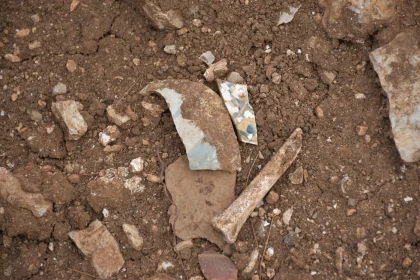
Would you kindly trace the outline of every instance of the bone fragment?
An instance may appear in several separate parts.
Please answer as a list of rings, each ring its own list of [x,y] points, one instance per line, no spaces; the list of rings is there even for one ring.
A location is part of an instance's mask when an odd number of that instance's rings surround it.
[[[251,213],[272,187],[293,162],[296,158],[300,151],[302,146],[302,130],[297,128],[273,157],[233,203],[223,212],[212,219],[212,226],[223,234],[225,240],[229,243],[234,243],[241,228]]]

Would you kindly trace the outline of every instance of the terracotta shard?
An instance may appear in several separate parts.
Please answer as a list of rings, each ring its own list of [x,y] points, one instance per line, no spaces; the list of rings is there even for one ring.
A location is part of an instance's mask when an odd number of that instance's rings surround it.
[[[198,255],[199,264],[204,276],[208,280],[236,280],[237,276],[238,270],[234,263],[227,257],[216,252],[211,250],[202,253]]]
[[[223,100],[213,91],[202,83],[185,80],[163,80],[151,83],[141,90],[141,95],[149,95],[156,92],[165,98],[170,110],[177,130],[185,146],[190,168],[193,170],[222,170],[230,172],[237,171],[240,167],[240,159],[239,146],[228,113],[224,107]]]
[[[227,81],[217,80],[218,84],[219,90],[225,103],[227,109],[233,121],[237,131],[238,137],[241,142],[253,144],[257,145],[257,131],[254,111],[252,107],[249,102],[247,86],[242,84],[235,84]]]
[[[407,162],[414,162],[420,160],[420,58],[419,38],[420,32],[413,31],[404,32],[397,35],[395,39],[388,44],[370,53],[370,59],[379,77],[382,87],[387,94],[389,101],[389,116],[396,145],[402,159]]]
[[[221,247],[225,245],[222,234],[213,229],[210,222],[214,215],[220,213],[234,201],[235,197],[234,192],[236,180],[236,172],[232,173],[221,171],[194,171],[189,169],[187,157],[183,156],[167,167],[165,179],[167,188],[173,200],[173,205],[169,208],[170,222],[176,235],[183,240],[188,240],[194,238],[205,238]]]

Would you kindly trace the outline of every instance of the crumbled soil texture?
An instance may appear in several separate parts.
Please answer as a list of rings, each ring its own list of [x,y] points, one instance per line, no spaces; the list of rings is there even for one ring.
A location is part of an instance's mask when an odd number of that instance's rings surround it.
[[[156,153],[167,154],[162,160],[166,166],[186,153],[167,109],[157,122],[147,122],[139,91],[150,81],[169,78],[202,81],[206,65],[197,58],[210,49],[218,59],[227,58],[229,70],[240,72],[249,88],[251,103],[256,113],[259,146],[241,144],[242,170],[238,173],[236,194],[240,193],[249,178],[253,178],[296,127],[304,129],[304,142],[301,154],[289,170],[272,188],[281,198],[273,204],[264,204],[259,216],[248,219],[233,247],[225,250],[241,271],[247,263],[250,254],[256,247],[262,253],[270,229],[261,222],[272,220],[272,210],[278,208],[282,213],[275,218],[266,247],[274,249],[274,256],[264,258],[260,274],[265,280],[267,268],[273,268],[277,279],[418,279],[420,272],[418,236],[413,233],[419,206],[419,163],[405,164],[400,158],[392,139],[387,100],[368,58],[371,50],[391,40],[400,29],[419,24],[420,5],[415,1],[401,1],[398,11],[399,18],[388,32],[373,34],[368,42],[360,44],[329,38],[321,26],[322,11],[316,0],[304,0],[292,23],[276,28],[280,12],[297,5],[298,1],[200,1],[159,1],[162,9],[181,9],[188,32],[180,35],[176,30],[156,30],[135,1],[83,1],[70,13],[70,1],[33,0],[29,1],[2,0],[0,4],[0,166],[12,171],[27,192],[40,192],[54,203],[53,214],[37,219],[27,209],[16,208],[1,199],[0,229],[1,279],[91,279],[96,273],[90,262],[67,236],[68,231],[82,229],[95,219],[101,220],[120,244],[125,263],[114,279],[136,279],[153,275],[164,260],[174,265],[163,273],[183,279],[201,275],[197,255],[204,251],[219,248],[205,240],[195,239],[192,251],[178,256],[173,250],[174,237],[169,224],[167,211],[171,203],[162,185],[145,180],[145,190],[134,194],[109,211],[108,217],[96,212],[89,206],[87,185],[104,170],[128,165],[132,159],[140,156],[146,160],[144,173],[160,176],[162,167]],[[83,115],[88,123],[88,131],[79,141],[66,141],[51,111],[51,102],[72,99],[84,105]],[[119,108],[130,108],[139,118],[120,128],[121,136],[116,143],[124,146],[122,151],[107,154],[98,141],[98,134],[111,124],[103,108],[114,103]],[[123,222],[137,225],[145,243],[141,253],[130,248],[122,229]],[[302,165],[306,177],[302,185],[291,185],[288,175]],[[66,184],[72,182],[72,193],[54,193],[54,184]],[[51,91],[59,81],[68,86],[65,94],[54,96]],[[282,223],[282,214],[293,207],[293,213],[289,226]],[[179,51],[175,55],[164,53],[163,47],[173,43]],[[5,54],[15,54],[22,61],[13,63],[4,58]],[[78,65],[72,74],[65,66],[71,59]],[[336,79],[329,85],[324,71],[335,73]],[[365,136],[358,136],[357,126],[368,126]],[[29,29],[29,34],[23,37],[15,36],[17,30]],[[273,72],[282,75],[278,85],[271,80]],[[193,26],[193,19],[201,19],[202,27]],[[357,100],[354,95],[361,93],[367,98]],[[54,124],[53,134],[44,132]],[[214,83],[205,83],[214,90],[218,87]],[[316,38],[316,47],[308,44]],[[340,246],[343,251],[342,256],[336,252]],[[288,49],[296,54],[287,55]]]

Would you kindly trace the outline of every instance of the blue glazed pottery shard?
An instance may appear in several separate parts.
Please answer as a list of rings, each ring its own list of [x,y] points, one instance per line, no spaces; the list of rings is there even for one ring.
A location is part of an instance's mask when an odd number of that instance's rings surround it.
[[[255,119],[255,115],[252,107],[249,103],[248,93],[246,85],[238,84],[234,84],[230,82],[226,81],[218,80],[218,87],[230,115],[233,121],[236,128],[239,139],[243,142],[257,145],[257,131]]]

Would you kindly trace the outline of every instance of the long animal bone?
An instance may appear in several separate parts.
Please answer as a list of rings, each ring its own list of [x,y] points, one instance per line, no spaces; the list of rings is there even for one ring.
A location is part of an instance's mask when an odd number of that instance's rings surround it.
[[[227,243],[234,243],[241,228],[251,213],[272,187],[294,161],[301,150],[302,144],[302,130],[298,127],[286,141],[283,145],[261,171],[245,189],[235,201],[223,212],[213,218],[211,223],[214,228],[222,233]]]

